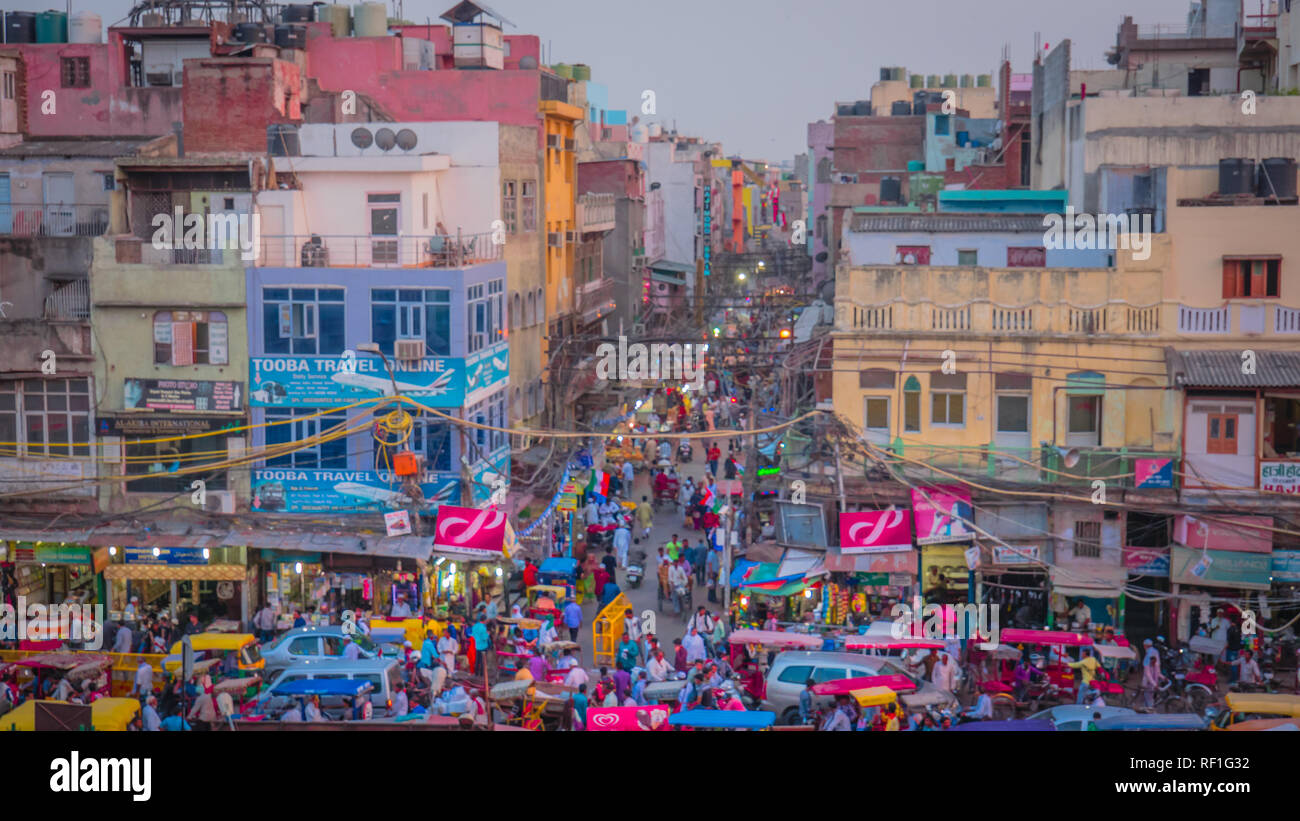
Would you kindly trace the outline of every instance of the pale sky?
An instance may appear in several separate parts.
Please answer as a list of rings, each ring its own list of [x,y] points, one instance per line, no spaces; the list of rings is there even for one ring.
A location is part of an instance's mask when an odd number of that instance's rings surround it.
[[[1004,46],[1009,47],[1014,72],[1030,71],[1036,31],[1048,45],[1071,38],[1074,68],[1108,68],[1104,56],[1125,13],[1141,24],[1184,22],[1190,0],[786,0],[489,0],[488,4],[516,24],[505,33],[539,35],[548,62],[585,63],[592,67],[592,79],[609,87],[611,107],[639,114],[643,89],[656,91],[657,119],[686,133],[723,143],[724,150],[754,159],[787,160],[806,149],[806,123],[831,116],[834,102],[867,98],[882,66],[905,66],[911,74],[995,74]],[[456,0],[404,0],[403,16],[416,22],[436,21]],[[133,4],[127,0],[72,0],[72,8],[99,12],[107,25],[124,18]],[[65,5],[59,0],[2,0],[6,9],[41,10]]]

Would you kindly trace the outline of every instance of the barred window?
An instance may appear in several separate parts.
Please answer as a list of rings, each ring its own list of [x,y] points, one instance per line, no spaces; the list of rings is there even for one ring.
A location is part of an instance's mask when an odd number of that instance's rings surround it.
[[[17,456],[87,456],[89,452],[91,398],[88,379],[36,379],[0,381],[0,442],[16,442]]]
[[[61,87],[66,88],[87,88],[91,85],[89,73],[89,57],[63,57],[61,61]]]

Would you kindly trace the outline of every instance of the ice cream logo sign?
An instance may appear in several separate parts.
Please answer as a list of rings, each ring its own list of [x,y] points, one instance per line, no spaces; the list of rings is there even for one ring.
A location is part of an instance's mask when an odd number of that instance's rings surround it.
[[[479,557],[494,558],[502,556],[505,534],[506,512],[492,509],[481,510],[443,505],[439,508],[435,531],[434,549],[439,552],[461,554]]]
[[[912,512],[905,510],[851,512],[840,514],[841,552],[847,555],[908,550],[912,547]]]

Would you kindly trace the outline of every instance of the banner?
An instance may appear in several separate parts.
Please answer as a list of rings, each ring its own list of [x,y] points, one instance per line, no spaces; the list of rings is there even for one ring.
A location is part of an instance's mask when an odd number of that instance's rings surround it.
[[[434,552],[459,554],[490,559],[502,557],[505,535],[506,513],[501,510],[486,509],[482,510],[444,505],[439,508],[435,530]]]
[[[387,473],[369,471],[276,468],[272,469],[255,469],[251,472],[252,512],[290,513],[327,513],[347,514],[394,510],[413,506],[413,502],[401,491],[401,482]],[[456,473],[428,473],[421,477],[420,487],[423,495],[423,510],[435,509],[441,504],[455,504],[460,502],[460,478]]]
[[[917,543],[922,545],[940,543],[968,541],[976,535],[966,522],[973,522],[973,510],[969,491],[959,486],[945,485],[940,486],[912,489],[912,497]]]
[[[1168,577],[1170,570],[1170,557],[1168,548],[1155,548],[1131,547],[1125,546],[1122,551],[1123,566],[1133,575],[1142,575],[1164,577]]]
[[[142,409],[189,412],[237,412],[243,410],[243,383],[227,381],[159,380],[149,379],[125,379],[123,393],[123,409]]]
[[[464,404],[466,385],[464,360],[457,358],[428,358],[421,360],[417,369],[408,369],[399,362],[394,363],[394,374],[391,378],[379,357],[286,356],[250,357],[250,401],[252,407],[332,407],[362,400],[392,395],[394,379],[397,391],[430,406],[441,407],[459,407]]]
[[[142,564],[167,565],[204,565],[208,564],[208,559],[204,557],[202,548],[182,548],[178,547],[156,548],[159,552],[156,557],[153,552],[155,548],[125,547],[123,551],[123,563],[135,565]]]
[[[1014,545],[1010,546],[994,545],[991,547],[992,563],[996,565],[1033,564],[1041,561],[1040,545]]]
[[[1272,553],[1272,534],[1270,530],[1259,528],[1272,528],[1274,518],[1267,516],[1214,515],[1214,520],[1183,514],[1175,516],[1173,541],[1190,548],[1259,553]]]
[[[1173,463],[1171,458],[1144,458],[1135,460],[1135,487],[1140,489],[1157,488],[1173,488]]]
[[[1266,590],[1270,589],[1271,556],[1263,554],[1215,550],[1191,550],[1176,545],[1171,548],[1170,575],[1171,582],[1202,587],[1225,587]],[[1208,565],[1202,560],[1204,555],[1210,559]]]
[[[1275,550],[1272,555],[1271,573],[1275,581],[1290,582],[1300,582],[1300,551],[1292,550]]]
[[[654,705],[653,706],[589,707],[587,711],[587,730],[594,731],[667,731],[669,727],[668,719],[671,711],[666,706]]]
[[[1260,473],[1260,490],[1288,494],[1300,494],[1300,463],[1294,462],[1261,462],[1259,467]]]
[[[841,553],[848,555],[876,552],[892,552],[912,549],[912,512],[907,510],[888,511],[865,511],[840,513]]]

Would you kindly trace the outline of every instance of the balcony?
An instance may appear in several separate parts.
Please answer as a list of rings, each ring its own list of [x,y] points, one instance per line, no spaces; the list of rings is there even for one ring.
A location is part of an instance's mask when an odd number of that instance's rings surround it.
[[[615,281],[607,277],[599,277],[581,285],[577,289],[576,309],[583,324],[591,323],[612,312],[617,307],[614,295]]]
[[[327,235],[262,235],[259,239],[256,264],[263,267],[377,268],[412,268],[457,269],[502,260],[504,243],[495,244],[491,233],[476,234],[419,236]]]
[[[90,315],[90,298],[87,280],[76,280],[61,287],[45,298],[44,318],[49,321],[73,321],[88,320]]]
[[[579,232],[584,233],[591,232],[612,231],[615,226],[615,198],[613,194],[604,194],[588,193],[579,196],[577,202],[577,224]]]
[[[0,204],[0,236],[37,237],[48,236],[69,237],[73,236],[94,237],[106,234],[109,226],[109,204],[6,204]]]
[[[893,469],[910,479],[941,482],[952,478],[944,473],[957,473],[969,476],[1012,482],[1046,484],[1088,486],[1095,480],[1103,480],[1111,488],[1134,488],[1137,459],[1167,459],[1173,462],[1173,487],[1178,488],[1179,454],[1174,451],[1164,452],[1133,450],[1125,448],[1079,448],[1077,463],[1066,467],[1066,451],[1049,446],[1031,447],[1010,447],[991,444],[976,446],[942,446],[905,444],[898,440],[887,450],[905,459],[892,463]]]

